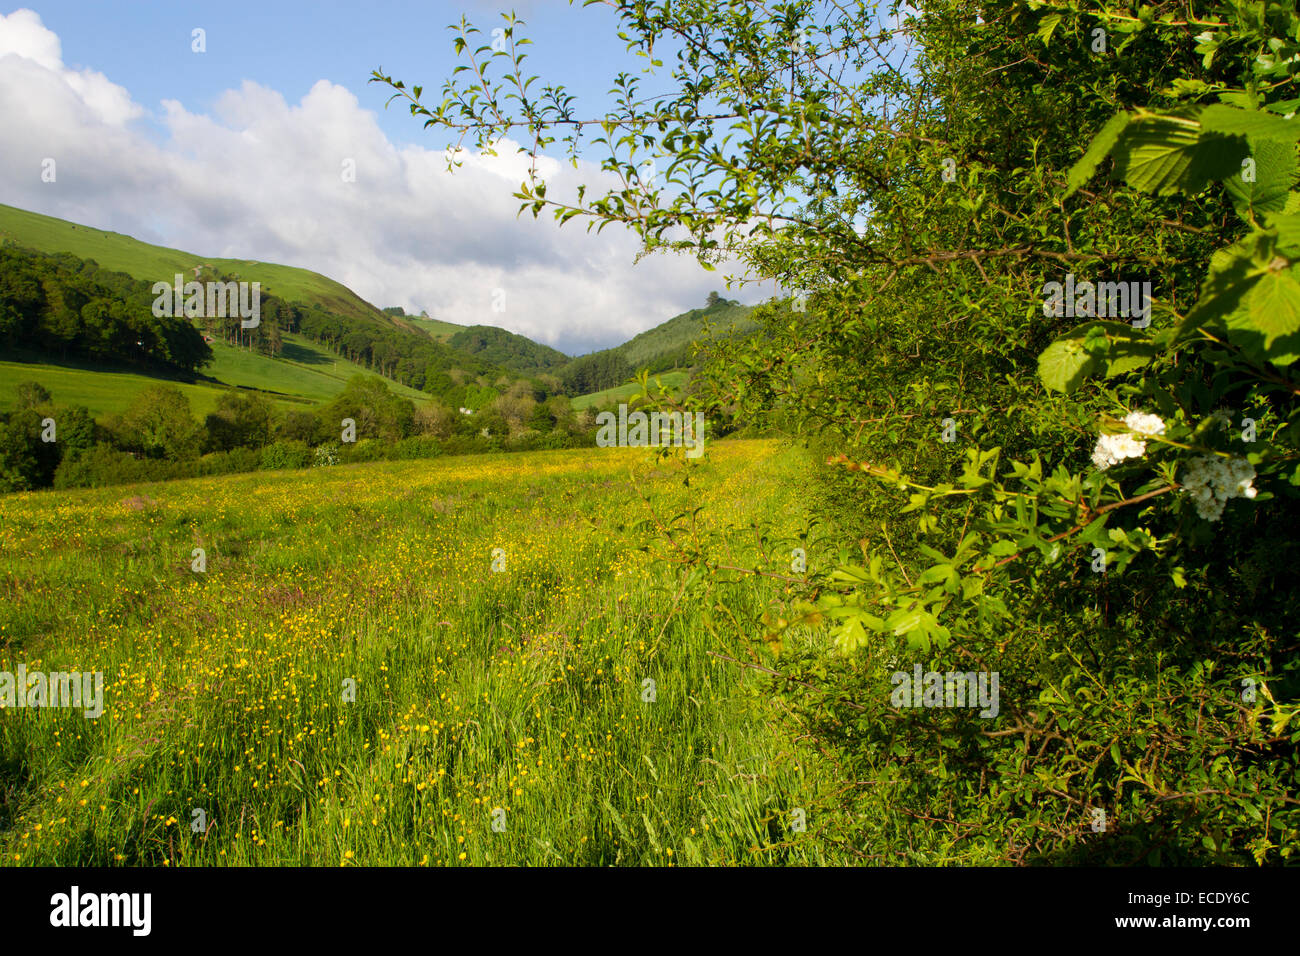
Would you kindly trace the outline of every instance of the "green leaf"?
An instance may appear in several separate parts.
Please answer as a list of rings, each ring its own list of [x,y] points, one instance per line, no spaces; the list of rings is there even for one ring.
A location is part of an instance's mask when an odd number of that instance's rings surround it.
[[[1050,45],[1050,40],[1053,33],[1062,21],[1062,15],[1054,13],[1046,16],[1040,21],[1036,32],[1038,37],[1042,40],[1045,47]]]
[[[887,618],[885,622],[886,626],[890,628],[895,636],[902,636],[916,629],[928,615],[923,611],[918,609],[909,611],[903,610],[896,611]]]
[[[1264,227],[1212,255],[1210,269],[1200,297],[1181,328],[1182,333],[1208,323],[1222,324],[1231,342],[1256,360],[1283,366],[1300,360],[1300,215],[1269,213],[1263,215]]]
[[[1098,370],[1101,364],[1094,356],[1085,351],[1082,337],[1073,337],[1068,334],[1052,342],[1040,356],[1038,362],[1038,375],[1044,386],[1050,390],[1071,393],[1081,384],[1084,379]]]
[[[944,563],[933,566],[922,573],[918,579],[918,584],[923,585],[947,581],[952,576],[954,569],[952,565]]]
[[[845,623],[843,627],[838,630],[834,640],[837,650],[846,654],[851,653],[868,644],[869,638],[860,620],[854,619]]]
[[[1093,176],[1099,163],[1110,154],[1120,135],[1129,124],[1131,117],[1127,112],[1120,112],[1105,124],[1099,132],[1095,135],[1083,157],[1075,163],[1067,175],[1067,196],[1071,195]]]
[[[1068,393],[1073,392],[1087,377],[1100,374],[1108,378],[1129,372],[1149,364],[1161,351],[1156,344],[1138,333],[1130,324],[1096,320],[1076,327],[1055,340],[1039,357],[1039,378],[1048,389]]]
[[[1211,181],[1225,179],[1237,172],[1249,149],[1244,137],[1204,131],[1199,122],[1202,107],[1192,107],[1160,115],[1147,115],[1133,119],[1120,136],[1114,150],[1117,171],[1134,189],[1159,195],[1170,195],[1180,192],[1193,195],[1203,191]]]
[[[1204,108],[1200,116],[1201,125],[1205,131],[1232,136],[1245,136],[1253,141],[1268,140],[1294,145],[1300,138],[1300,120],[1294,119],[1288,120],[1273,113],[1259,110],[1245,110],[1222,104],[1215,104]]]
[[[1270,139],[1252,141],[1252,155],[1246,162],[1254,166],[1254,182],[1246,182],[1243,178],[1245,168],[1226,180],[1224,185],[1239,214],[1244,220],[1263,212],[1284,210],[1287,205],[1291,188],[1297,177],[1297,161],[1295,147]]]
[[[1269,350],[1277,339],[1300,331],[1300,285],[1289,270],[1269,269],[1259,280],[1249,294],[1246,305],[1251,327],[1264,333],[1264,348]]]

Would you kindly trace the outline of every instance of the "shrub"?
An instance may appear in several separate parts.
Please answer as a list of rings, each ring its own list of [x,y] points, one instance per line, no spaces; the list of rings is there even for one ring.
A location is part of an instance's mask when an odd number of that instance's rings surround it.
[[[139,458],[101,442],[88,450],[66,456],[55,472],[53,482],[54,488],[95,487],[174,478],[178,469],[176,463],[153,459]]]
[[[312,463],[314,467],[326,467],[335,465],[339,463],[338,446],[334,443],[328,443],[315,449],[314,458]]]
[[[312,460],[312,449],[301,440],[276,441],[261,450],[261,470],[295,469],[308,467]]]
[[[390,458],[394,460],[404,460],[425,459],[438,457],[443,454],[443,445],[437,439],[428,437],[410,437],[393,446]]]

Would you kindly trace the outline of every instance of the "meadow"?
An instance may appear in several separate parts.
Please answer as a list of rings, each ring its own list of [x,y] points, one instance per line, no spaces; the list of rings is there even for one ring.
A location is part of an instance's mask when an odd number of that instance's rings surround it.
[[[844,862],[833,841],[815,839],[817,806],[833,777],[779,717],[767,674],[715,655],[758,661],[751,636],[727,631],[713,617],[767,601],[767,582],[718,587],[711,608],[674,600],[680,584],[671,567],[642,551],[658,524],[695,520],[699,537],[755,523],[790,533],[802,519],[803,460],[766,441],[715,442],[684,483],[681,465],[640,449],[597,449],[350,465],[91,490],[11,494],[0,507],[0,669],[104,671],[104,714],[93,720],[66,708],[0,710],[0,859],[7,865],[128,865],[811,864]],[[766,561],[758,537],[727,535],[732,564]],[[806,834],[788,826],[797,809],[809,817]],[[194,571],[195,548],[203,548],[207,570]]]
[[[60,404],[84,405],[94,417],[123,412],[145,388],[165,382],[178,388],[189,399],[193,412],[201,418],[215,409],[221,396],[232,386],[259,391],[280,409],[304,410],[338,396],[352,376],[371,373],[363,367],[334,354],[299,334],[283,333],[284,351],[280,357],[272,358],[218,341],[211,343],[213,362],[202,371],[207,378],[193,383],[168,380],[87,362],[12,361],[0,360],[0,413],[16,408],[16,388],[19,383],[35,380],[45,385]],[[429,401],[428,395],[394,381],[385,382],[391,392],[421,404]]]

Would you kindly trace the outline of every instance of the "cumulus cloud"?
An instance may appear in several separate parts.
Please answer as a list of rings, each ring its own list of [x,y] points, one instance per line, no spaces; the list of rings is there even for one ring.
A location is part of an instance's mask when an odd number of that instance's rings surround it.
[[[295,104],[276,91],[247,80],[219,96],[209,113],[198,113],[171,99],[148,111],[100,73],[69,68],[62,60],[59,38],[29,9],[0,17],[0,112],[8,123],[0,153],[0,201],[208,256],[256,259],[306,267],[338,280],[377,306],[399,305],[459,324],[497,324],[573,354],[618,343],[684,309],[700,305],[711,288],[726,294],[720,273],[706,273],[689,257],[653,256],[634,266],[637,238],[613,225],[598,235],[577,218],[561,229],[545,211],[536,221],[511,196],[523,180],[525,159],[503,142],[496,157],[469,152],[457,172],[448,174],[441,141],[399,148],[385,137],[372,111],[346,88],[321,79]],[[579,181],[595,187],[612,179],[593,164],[570,165],[544,159],[550,196],[569,195]],[[56,159],[57,181],[41,182],[41,161]],[[152,118],[165,135],[150,137],[136,120]],[[505,312],[493,312],[498,290],[504,290]]]

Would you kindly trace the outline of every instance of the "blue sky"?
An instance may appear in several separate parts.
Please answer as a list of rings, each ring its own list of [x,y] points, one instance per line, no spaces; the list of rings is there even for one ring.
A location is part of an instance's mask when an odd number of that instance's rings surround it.
[[[687,256],[654,256],[634,265],[638,241],[614,228],[589,235],[577,220],[560,230],[547,216],[515,218],[519,201],[509,198],[524,176],[518,157],[474,157],[453,176],[444,169],[445,135],[426,131],[398,102],[385,110],[386,88],[366,81],[376,67],[425,90],[434,103],[457,61],[446,26],[464,15],[486,30],[501,23],[502,4],[485,0],[442,2],[137,2],[107,3],[46,0],[22,6],[0,6],[0,117],[7,129],[0,146],[0,201],[209,256],[249,258],[306,266],[337,279],[379,306],[398,305],[461,324],[496,324],[575,354],[614,344],[702,303],[710,290],[753,303],[772,293],[771,286],[726,291],[722,274],[706,272]],[[570,88],[584,117],[604,113],[614,75],[642,67],[617,37],[616,19],[606,7],[533,0],[512,6],[527,23],[530,72]],[[603,181],[594,165],[577,170],[555,162],[548,175],[552,188]],[[57,160],[57,181],[44,182],[38,172],[47,157]],[[191,52],[191,35],[196,26],[206,31],[206,53]],[[341,182],[340,167],[352,163],[356,181]]]
[[[432,146],[435,140],[398,103],[384,111],[387,87],[366,82],[377,67],[397,78],[427,86],[426,98],[437,102],[444,80],[459,62],[452,50],[453,33],[445,28],[464,17],[485,31],[504,24],[500,13],[512,10],[527,23],[522,33],[534,41],[527,62],[546,82],[560,81],[594,109],[604,104],[613,77],[634,62],[617,37],[617,18],[602,3],[587,8],[561,0],[537,0],[514,4],[485,0],[415,2],[392,0],[294,2],[283,0],[202,2],[88,2],[84,0],[49,0],[28,5],[62,41],[64,62],[70,66],[94,68],[128,89],[139,103],[152,108],[165,99],[177,99],[191,109],[208,111],[224,91],[246,79],[278,91],[290,102],[298,101],[321,79],[349,88],[368,108],[378,111],[380,126],[393,143]],[[196,27],[206,30],[206,55],[191,55],[191,34]]]

